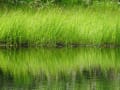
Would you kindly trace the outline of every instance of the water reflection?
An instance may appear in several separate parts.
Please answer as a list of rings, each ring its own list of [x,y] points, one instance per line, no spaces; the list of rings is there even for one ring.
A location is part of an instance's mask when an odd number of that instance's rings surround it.
[[[24,48],[20,49],[0,49],[0,90],[52,90],[119,90],[120,88],[120,49],[114,49],[86,48],[67,48],[59,49],[51,48],[53,49],[43,48]]]

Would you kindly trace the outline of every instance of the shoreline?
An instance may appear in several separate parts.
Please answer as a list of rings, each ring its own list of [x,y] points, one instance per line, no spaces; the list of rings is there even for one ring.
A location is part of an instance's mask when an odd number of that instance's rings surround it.
[[[32,48],[30,47],[34,48],[38,48],[36,47],[40,48],[38,47],[45,48],[80,48],[85,47],[88,48],[86,47],[95,48],[93,47],[98,48],[120,48],[120,45],[110,44],[65,44],[67,45],[63,44],[56,44],[52,45],[48,44],[38,44],[40,45],[36,44],[0,44],[1,49],[2,48],[6,47],[10,48],[8,47],[13,48]]]

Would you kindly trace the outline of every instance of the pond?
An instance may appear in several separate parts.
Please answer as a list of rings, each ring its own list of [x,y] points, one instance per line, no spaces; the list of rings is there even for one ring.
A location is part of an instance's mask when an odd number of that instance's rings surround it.
[[[89,48],[85,48],[81,47],[83,48],[0,48],[0,90],[119,90],[120,88],[120,49],[118,48],[93,48],[87,47]]]

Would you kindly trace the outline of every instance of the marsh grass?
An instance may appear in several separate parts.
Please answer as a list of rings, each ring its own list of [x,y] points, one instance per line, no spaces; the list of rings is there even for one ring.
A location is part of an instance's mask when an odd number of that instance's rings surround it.
[[[109,8],[109,10],[104,8],[97,8],[95,9],[91,7],[92,8],[85,8],[87,9],[77,7],[69,9],[65,8],[64,9],[59,7],[54,8],[50,8],[42,9],[34,11],[31,10],[25,11],[21,9],[1,11],[0,16],[0,33],[1,31],[0,38],[0,42],[1,44],[10,45],[29,45],[50,46],[63,45],[61,46],[74,45],[84,44],[88,45],[91,44],[98,45],[102,45],[106,44],[111,45],[120,45],[120,39],[119,41],[120,35],[119,36],[120,30],[120,23],[119,12],[119,8]]]

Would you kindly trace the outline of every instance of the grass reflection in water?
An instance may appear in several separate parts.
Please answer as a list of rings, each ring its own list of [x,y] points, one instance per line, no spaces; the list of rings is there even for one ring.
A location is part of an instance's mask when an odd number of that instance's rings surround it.
[[[23,48],[21,49],[0,49],[0,81],[1,89],[7,88],[12,88],[15,90],[24,86],[24,90],[28,89],[29,90],[34,88],[39,90],[43,89],[61,90],[65,89],[72,90],[80,90],[78,89],[89,90],[109,90],[107,89],[115,90],[119,88],[120,80],[119,71],[120,73],[120,62],[119,64],[120,54],[119,56],[120,51],[119,49],[91,48],[67,48],[59,49],[51,48],[53,49],[45,48]]]

